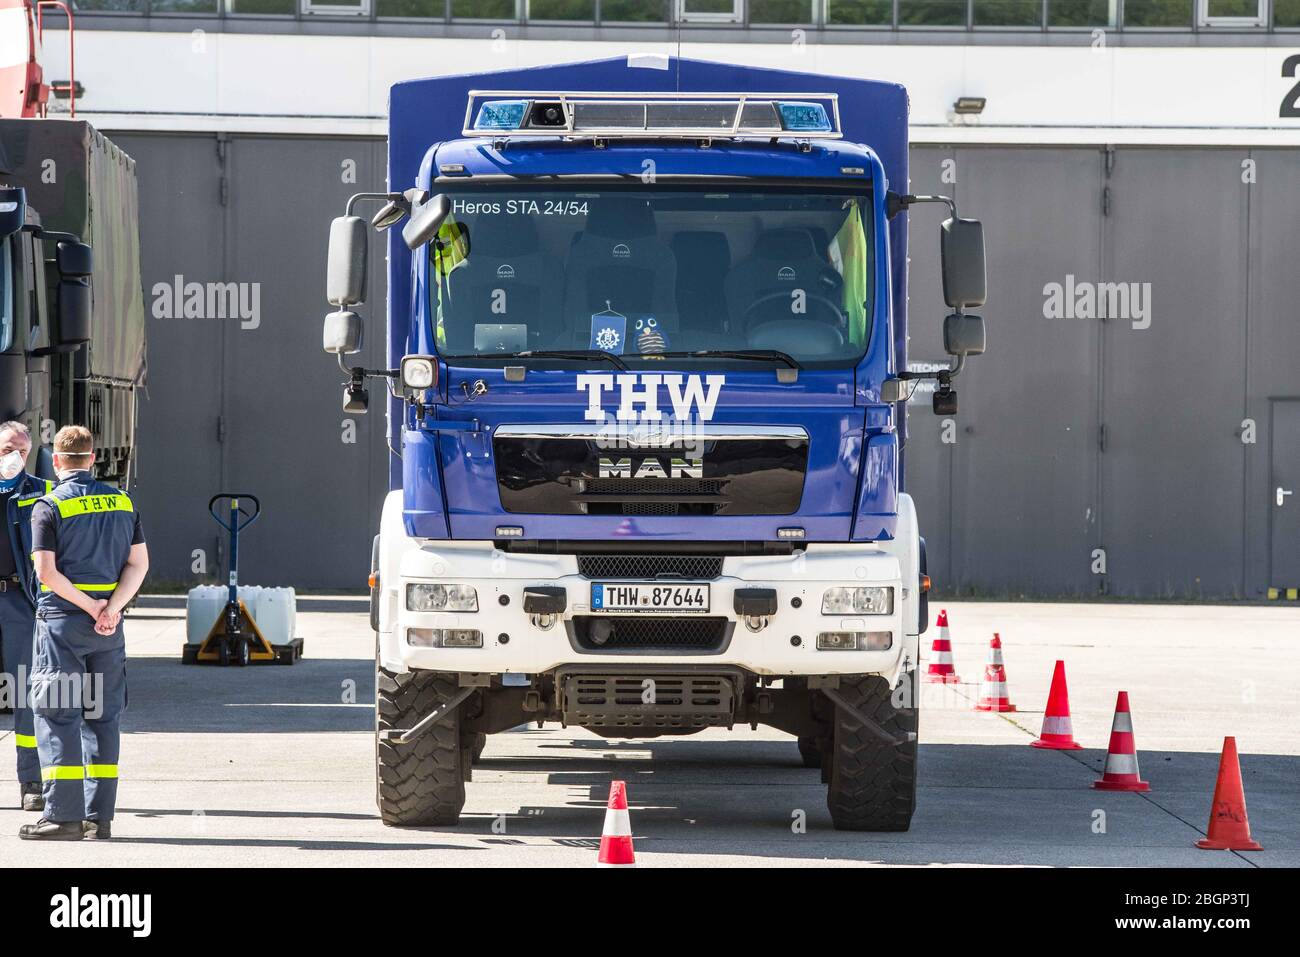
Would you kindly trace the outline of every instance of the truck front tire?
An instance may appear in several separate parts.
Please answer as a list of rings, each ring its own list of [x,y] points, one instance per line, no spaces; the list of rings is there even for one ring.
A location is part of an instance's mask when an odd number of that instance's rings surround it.
[[[457,676],[424,671],[395,674],[377,666],[376,683],[376,718],[377,802],[383,824],[394,826],[444,826],[457,824],[465,802],[464,782],[469,748],[464,748],[460,732],[460,708],[455,709],[409,744],[397,744],[383,741],[378,732],[410,729],[436,707],[459,693]]]
[[[917,758],[917,740],[897,745],[886,744],[843,709],[834,708],[833,748],[828,761],[828,806],[836,830],[899,832],[908,830],[915,805]],[[895,696],[887,681],[878,675],[842,681],[838,691],[859,710],[895,735],[917,732],[919,711],[916,698],[916,671],[906,673],[900,681],[898,699],[905,707],[895,706]]]

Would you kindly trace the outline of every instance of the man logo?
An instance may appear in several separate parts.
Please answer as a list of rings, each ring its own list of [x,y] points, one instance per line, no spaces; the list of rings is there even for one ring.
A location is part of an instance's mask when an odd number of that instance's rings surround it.
[[[577,389],[587,391],[588,407],[584,415],[587,421],[606,422],[607,415],[602,406],[602,394],[607,390],[613,392],[617,380],[620,401],[615,418],[620,421],[660,422],[666,416],[659,408],[659,389],[661,385],[666,388],[672,408],[671,420],[688,421],[695,417],[704,422],[712,419],[725,378],[723,374],[693,375],[685,376],[674,373],[589,374],[576,375]],[[637,404],[643,407],[639,412],[636,408]]]
[[[631,458],[625,457],[616,460],[601,456],[598,465],[599,478],[668,479],[686,478],[703,479],[703,463],[701,458],[692,458],[672,457],[669,462],[669,470],[665,470],[659,459],[652,457],[641,458],[634,473]]]
[[[626,244],[620,243],[614,246],[612,250],[612,254],[614,258],[623,259],[630,258],[630,249]]]
[[[508,264],[503,264],[497,268],[496,273],[497,277],[503,279],[513,279],[515,276],[515,271],[512,265]]]
[[[796,271],[792,267],[787,265],[780,268],[777,273],[777,279],[784,281],[794,281],[797,277]]]

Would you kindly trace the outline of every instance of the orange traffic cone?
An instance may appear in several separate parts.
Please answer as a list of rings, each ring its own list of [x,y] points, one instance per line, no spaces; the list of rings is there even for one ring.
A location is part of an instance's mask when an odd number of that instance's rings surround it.
[[[636,866],[626,793],[625,781],[611,781],[611,786],[599,852],[598,867]]]
[[[1139,769],[1127,692],[1119,691],[1106,760],[1102,778],[1093,782],[1092,787],[1099,790],[1145,792],[1150,790],[1149,783],[1140,779]]]
[[[940,633],[934,640],[932,646],[933,657],[928,666],[925,680],[929,683],[959,683],[960,679],[955,672],[952,654],[947,614],[945,610],[941,610],[936,623]]]
[[[1006,680],[1006,675],[1002,656],[1000,635],[996,632],[991,640],[988,658],[980,690],[980,697],[974,710],[994,712],[1015,712],[1017,707],[1009,701]]]
[[[1031,743],[1033,747],[1050,749],[1077,750],[1083,748],[1073,739],[1064,661],[1057,659],[1054,671],[1040,737]]]
[[[1205,849],[1258,851],[1264,848],[1251,838],[1235,737],[1229,736],[1224,739],[1206,839],[1196,841],[1196,846]]]

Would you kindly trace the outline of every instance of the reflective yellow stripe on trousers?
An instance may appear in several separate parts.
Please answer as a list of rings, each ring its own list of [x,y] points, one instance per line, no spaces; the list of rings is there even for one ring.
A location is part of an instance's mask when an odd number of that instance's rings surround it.
[[[119,777],[117,764],[94,764],[82,766],[57,766],[42,768],[42,780],[81,780],[87,778],[95,778],[102,779]]]
[[[80,780],[85,778],[85,768],[80,765],[75,766],[58,766],[46,767],[42,769],[42,779],[46,781],[55,780]]]
[[[15,737],[16,746],[20,748],[37,748],[37,741],[35,737],[30,735],[16,734]]]

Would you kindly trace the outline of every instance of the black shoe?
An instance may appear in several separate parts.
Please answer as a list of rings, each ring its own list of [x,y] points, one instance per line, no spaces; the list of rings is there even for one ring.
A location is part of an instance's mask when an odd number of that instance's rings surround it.
[[[19,839],[30,840],[55,840],[72,841],[81,840],[83,835],[82,822],[54,822],[43,818],[35,824],[21,826],[19,830]]]
[[[21,785],[21,805],[23,810],[39,812],[44,810],[44,802],[42,790],[42,785],[38,782],[28,782]]]
[[[84,839],[95,840],[106,840],[111,839],[111,821],[97,821],[87,820],[80,823]]]

